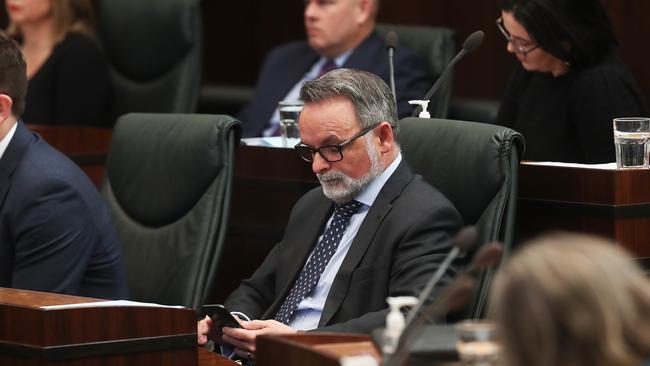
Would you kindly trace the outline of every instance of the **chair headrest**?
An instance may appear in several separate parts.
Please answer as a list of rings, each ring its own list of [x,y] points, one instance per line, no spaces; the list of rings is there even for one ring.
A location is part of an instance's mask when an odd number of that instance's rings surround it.
[[[153,227],[163,226],[177,220],[190,210],[222,172],[225,162],[229,157],[226,144],[233,128],[238,128],[238,121],[228,116],[180,114],[146,114],[132,113],[121,117],[115,127],[107,165],[107,181],[119,205],[126,214],[141,225]]]
[[[112,66],[121,74],[130,79],[140,81],[147,81],[155,78],[167,72],[191,51],[193,43],[197,38],[195,34],[197,28],[195,24],[200,18],[199,0],[157,0],[153,2],[133,0],[102,0],[97,2],[98,26],[98,32],[108,58]]]
[[[405,118],[399,122],[402,148],[406,161],[431,184],[441,191],[456,207],[461,214],[466,225],[476,224],[487,207],[505,184],[506,171],[510,168],[511,149],[517,149],[520,157],[523,152],[523,137],[515,131],[501,126],[471,122],[435,119]]]

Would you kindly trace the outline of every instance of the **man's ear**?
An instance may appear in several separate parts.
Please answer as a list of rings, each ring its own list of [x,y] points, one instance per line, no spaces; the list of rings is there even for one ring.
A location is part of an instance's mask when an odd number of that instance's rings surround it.
[[[390,151],[394,144],[394,139],[392,127],[389,122],[382,122],[378,128],[379,130],[378,134],[380,142],[380,150],[382,153]]]
[[[12,116],[12,109],[13,103],[12,98],[5,94],[0,94],[0,125]]]
[[[373,16],[374,9],[375,5],[374,0],[357,0],[359,1],[358,6],[359,4],[359,17],[358,19],[359,23],[367,23]]]

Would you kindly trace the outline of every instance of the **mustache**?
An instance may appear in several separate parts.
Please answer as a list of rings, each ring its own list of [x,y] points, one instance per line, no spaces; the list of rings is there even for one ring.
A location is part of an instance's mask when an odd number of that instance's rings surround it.
[[[321,183],[327,183],[332,181],[346,179],[347,177],[346,175],[340,172],[336,171],[330,171],[328,172],[316,174],[318,179]]]

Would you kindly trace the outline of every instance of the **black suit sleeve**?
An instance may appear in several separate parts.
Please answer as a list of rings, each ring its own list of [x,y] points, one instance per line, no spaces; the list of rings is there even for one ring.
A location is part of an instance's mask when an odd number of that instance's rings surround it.
[[[275,299],[275,272],[278,265],[278,253],[279,247],[277,244],[267,256],[263,263],[254,273],[252,277],[246,280],[242,281],[241,285],[229,296],[225,302],[225,306],[231,311],[236,311],[244,313],[252,319],[260,319],[265,312]]]

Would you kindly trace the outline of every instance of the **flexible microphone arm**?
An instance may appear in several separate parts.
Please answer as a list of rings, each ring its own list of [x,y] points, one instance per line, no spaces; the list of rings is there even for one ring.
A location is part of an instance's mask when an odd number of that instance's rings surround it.
[[[395,105],[397,107],[396,95],[395,82],[394,59],[394,51],[398,44],[399,40],[397,34],[393,31],[389,31],[386,35],[385,41],[386,43],[386,47],[388,52],[389,68],[390,86]]]
[[[475,289],[477,283],[474,277],[478,272],[497,263],[500,259],[504,250],[502,245],[497,243],[494,243],[481,247],[476,254],[472,263],[465,273],[452,282],[440,295],[435,301],[428,305],[418,314],[417,313],[409,325],[405,327],[399,339],[396,352],[388,356],[384,359],[383,366],[398,366],[403,365],[408,355],[414,341],[422,331],[422,325],[428,320],[435,318],[452,310],[458,309],[465,305],[472,295]]]
[[[447,76],[454,67],[457,62],[466,54],[474,51],[482,44],[484,37],[484,32],[479,30],[474,32],[466,38],[463,43],[462,48],[459,52],[446,67],[429,91],[422,100],[429,100],[438,89],[444,80],[446,80]],[[414,117],[418,116],[422,108],[419,106],[412,115]]]

